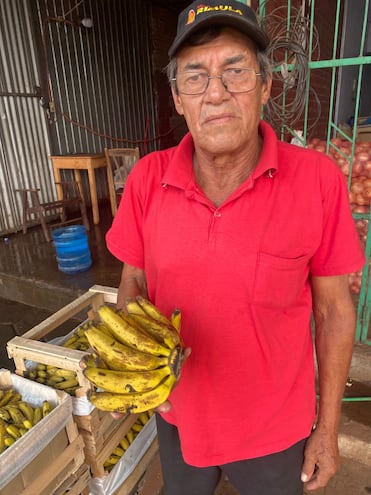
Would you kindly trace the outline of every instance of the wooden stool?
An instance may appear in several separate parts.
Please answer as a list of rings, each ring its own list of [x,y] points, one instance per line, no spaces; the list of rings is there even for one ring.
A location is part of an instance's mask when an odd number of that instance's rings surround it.
[[[86,229],[90,230],[87,214],[86,207],[80,192],[79,185],[75,182],[60,182],[58,183],[63,193],[63,199],[44,203],[40,203],[39,195],[40,188],[17,189],[16,191],[22,193],[23,222],[22,226],[24,235],[27,231],[27,226],[29,215],[34,212],[38,217],[40,221],[46,241],[49,242],[52,240],[46,220],[46,212],[52,210],[59,210],[60,222],[52,224],[53,227],[61,226],[74,223],[78,221],[82,221]],[[79,207],[81,215],[79,217],[67,220],[66,209],[71,207]]]

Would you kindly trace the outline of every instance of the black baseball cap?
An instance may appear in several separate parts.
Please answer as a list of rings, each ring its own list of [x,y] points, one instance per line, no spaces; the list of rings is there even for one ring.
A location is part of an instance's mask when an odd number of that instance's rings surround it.
[[[235,0],[223,1],[213,0],[209,0],[204,3],[199,1],[194,2],[181,12],[178,19],[177,32],[176,36],[168,52],[169,56],[172,57],[189,36],[201,28],[217,25],[234,28],[244,33],[258,45],[263,50],[267,48],[270,41],[268,36],[259,25],[254,10],[242,2]]]

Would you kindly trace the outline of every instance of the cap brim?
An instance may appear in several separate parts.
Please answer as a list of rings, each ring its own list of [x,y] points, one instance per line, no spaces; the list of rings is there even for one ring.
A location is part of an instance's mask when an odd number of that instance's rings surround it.
[[[183,33],[175,38],[168,52],[169,57],[173,57],[178,50],[185,41],[189,37],[200,29],[210,26],[215,26],[232,27],[247,35],[251,39],[262,49],[266,49],[270,42],[268,36],[262,31],[258,25],[245,18],[241,18],[227,12],[223,13],[223,14],[219,12],[213,15],[209,13],[208,17],[189,26],[189,29],[184,31]]]

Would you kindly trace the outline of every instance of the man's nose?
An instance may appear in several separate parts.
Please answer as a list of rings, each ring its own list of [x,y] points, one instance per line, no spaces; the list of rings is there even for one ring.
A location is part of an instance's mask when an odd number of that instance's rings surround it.
[[[224,97],[227,92],[227,88],[223,80],[222,76],[209,76],[208,83],[205,93],[207,97],[216,98]]]

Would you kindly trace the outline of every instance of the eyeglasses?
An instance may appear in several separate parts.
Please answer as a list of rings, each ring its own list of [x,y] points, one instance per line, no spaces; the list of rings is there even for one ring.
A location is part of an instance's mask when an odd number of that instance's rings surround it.
[[[257,78],[263,74],[255,72],[255,70],[250,68],[228,68],[219,76],[211,76],[204,72],[194,71],[187,71],[181,72],[175,77],[170,80],[176,82],[178,91],[180,94],[191,95],[201,95],[207,90],[210,79],[220,79],[225,89],[231,93],[240,93],[252,91],[256,88]]]

